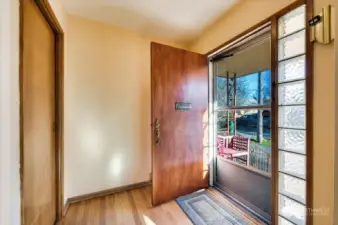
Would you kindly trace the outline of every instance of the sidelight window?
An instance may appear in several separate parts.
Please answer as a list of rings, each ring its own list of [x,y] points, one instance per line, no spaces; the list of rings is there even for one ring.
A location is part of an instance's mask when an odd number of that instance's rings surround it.
[[[305,56],[306,52],[305,13],[305,6],[302,6],[278,19],[278,86],[278,125],[279,173],[279,224],[294,224],[301,225],[306,223],[306,156],[306,83]]]

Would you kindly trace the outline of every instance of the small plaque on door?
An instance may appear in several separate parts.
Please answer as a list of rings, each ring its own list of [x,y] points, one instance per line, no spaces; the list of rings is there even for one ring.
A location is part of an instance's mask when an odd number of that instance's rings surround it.
[[[175,110],[190,110],[192,109],[192,105],[191,103],[181,102],[176,102],[175,105]]]

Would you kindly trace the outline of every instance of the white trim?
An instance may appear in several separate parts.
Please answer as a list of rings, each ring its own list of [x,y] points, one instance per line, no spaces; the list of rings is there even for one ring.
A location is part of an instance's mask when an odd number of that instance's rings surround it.
[[[209,80],[209,98],[208,104],[209,120],[209,138],[208,136],[209,144],[209,185],[212,186],[214,185],[214,161],[216,158],[216,153],[215,155],[216,149],[216,144],[215,146],[216,141],[216,137],[215,133],[216,131],[214,113],[214,96],[213,89],[214,91],[213,76],[213,63],[209,61],[208,64],[209,68],[209,72],[208,76]]]

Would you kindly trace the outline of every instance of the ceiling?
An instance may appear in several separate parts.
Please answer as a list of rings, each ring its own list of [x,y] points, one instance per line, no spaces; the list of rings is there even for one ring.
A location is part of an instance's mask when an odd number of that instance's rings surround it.
[[[230,77],[232,77],[235,72],[237,77],[271,69],[271,39],[269,35],[268,37],[263,39],[251,46],[241,51],[237,52],[232,56],[224,59],[216,63],[216,70],[217,76],[227,77],[227,72],[231,72]]]
[[[192,41],[200,35],[203,30],[214,22],[235,4],[240,0],[63,0],[64,2],[66,11],[71,14],[120,27],[135,31],[147,35],[166,39],[177,42],[188,43]]]

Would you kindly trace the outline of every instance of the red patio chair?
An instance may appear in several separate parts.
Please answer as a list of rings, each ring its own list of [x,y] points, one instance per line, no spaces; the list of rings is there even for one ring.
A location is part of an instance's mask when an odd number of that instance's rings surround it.
[[[243,160],[242,156],[246,156],[246,162],[247,166],[249,163],[249,159],[248,161],[249,156],[250,144],[250,140],[249,138],[234,136],[224,136],[218,135],[217,140],[218,155],[229,159],[237,158],[241,157],[240,159]]]

